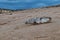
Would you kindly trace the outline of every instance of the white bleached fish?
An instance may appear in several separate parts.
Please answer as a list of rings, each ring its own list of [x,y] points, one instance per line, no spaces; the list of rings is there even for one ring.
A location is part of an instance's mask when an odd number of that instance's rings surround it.
[[[26,21],[25,24],[42,24],[40,23],[44,24],[42,23],[47,23],[51,22],[51,17],[40,17],[42,18],[37,17],[36,18],[32,18]]]

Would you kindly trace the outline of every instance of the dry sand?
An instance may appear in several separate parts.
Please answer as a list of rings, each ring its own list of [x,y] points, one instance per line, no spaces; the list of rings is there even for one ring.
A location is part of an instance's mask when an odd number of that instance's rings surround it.
[[[60,7],[52,7],[54,8],[50,8],[36,9],[29,10],[21,11],[13,12],[13,14],[11,15],[0,14],[0,40],[60,40]],[[41,17],[44,16],[52,17],[52,23],[43,24],[37,25],[30,25],[24,24],[25,21],[30,18],[37,17]]]

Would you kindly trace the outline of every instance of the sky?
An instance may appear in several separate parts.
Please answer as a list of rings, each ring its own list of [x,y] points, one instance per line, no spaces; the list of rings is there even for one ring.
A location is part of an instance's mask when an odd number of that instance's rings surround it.
[[[24,9],[37,8],[47,6],[57,5],[60,4],[60,0],[0,0],[0,8],[10,9],[14,10],[19,9]]]

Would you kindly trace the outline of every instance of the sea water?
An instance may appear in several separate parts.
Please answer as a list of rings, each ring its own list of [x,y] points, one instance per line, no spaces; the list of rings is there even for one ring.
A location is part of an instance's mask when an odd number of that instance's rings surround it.
[[[0,0],[0,8],[9,9],[13,10],[20,9],[25,9],[38,8],[48,6],[56,5],[60,4],[60,0]]]

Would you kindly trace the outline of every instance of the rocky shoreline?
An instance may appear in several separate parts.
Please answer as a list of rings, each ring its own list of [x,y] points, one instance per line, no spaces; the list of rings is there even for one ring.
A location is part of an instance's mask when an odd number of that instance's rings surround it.
[[[8,9],[0,8],[0,14],[8,14],[9,12],[9,15],[12,15],[12,12],[20,11],[29,10],[31,9],[18,9],[14,10]],[[56,7],[60,7],[60,5],[53,5],[53,6],[41,7],[42,9],[45,8],[49,8]],[[31,8],[34,9],[40,9],[38,8]]]

